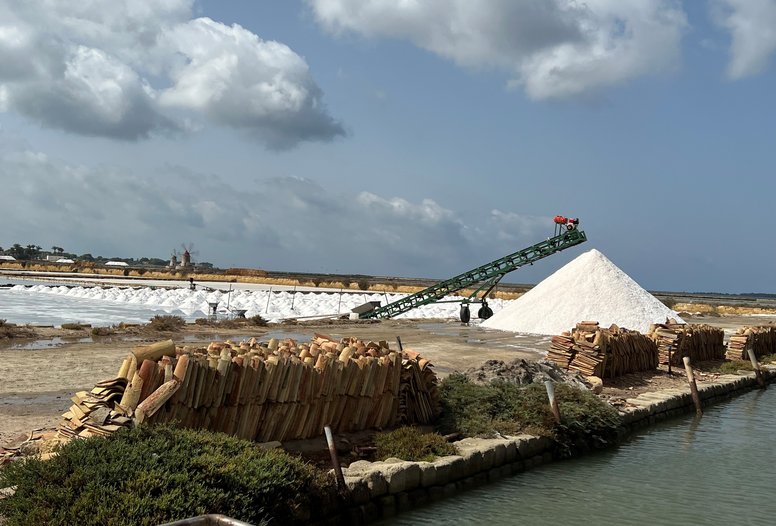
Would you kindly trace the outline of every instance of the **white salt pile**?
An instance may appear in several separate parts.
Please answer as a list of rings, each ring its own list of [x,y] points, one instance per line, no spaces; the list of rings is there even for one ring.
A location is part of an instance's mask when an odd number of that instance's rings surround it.
[[[680,322],[678,315],[641,287],[600,252],[594,249],[581,255],[554,273],[518,299],[481,324],[485,327],[507,331],[551,335],[557,335],[574,327],[578,322],[587,320],[598,321],[602,327],[616,324],[621,327],[646,332],[652,323],[665,322],[667,318],[673,318]]]

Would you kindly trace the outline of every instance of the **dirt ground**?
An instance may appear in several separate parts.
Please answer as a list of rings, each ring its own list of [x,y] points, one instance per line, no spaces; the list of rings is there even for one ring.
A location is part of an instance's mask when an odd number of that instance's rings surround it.
[[[211,341],[240,340],[255,337],[263,341],[272,337],[309,340],[316,331],[337,338],[352,336],[367,340],[387,340],[395,349],[398,336],[404,347],[413,349],[431,360],[438,374],[443,376],[477,366],[490,359],[509,361],[518,358],[537,360],[543,357],[549,345],[549,337],[524,335],[483,329],[475,325],[465,326],[455,320],[385,320],[374,322],[354,321],[321,322],[234,329],[189,325],[181,332],[153,334],[133,332],[107,337],[92,337],[88,331],[67,331],[49,328],[36,329],[40,337],[32,340],[0,340],[0,446],[17,444],[33,430],[55,428],[61,415],[71,404],[70,397],[77,391],[90,389],[97,382],[115,377],[123,359],[132,347],[171,337],[178,345],[205,345]],[[671,376],[661,370],[605,382],[604,396],[615,402],[642,392],[685,385],[684,374]],[[776,318],[745,317],[699,318],[686,320],[695,323],[710,323],[732,333],[738,326],[763,324]],[[700,373],[698,378],[701,382],[714,377]]]

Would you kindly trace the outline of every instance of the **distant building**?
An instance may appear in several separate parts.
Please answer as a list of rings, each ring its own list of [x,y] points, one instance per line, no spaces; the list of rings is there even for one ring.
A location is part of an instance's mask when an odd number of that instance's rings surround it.
[[[0,261],[16,261],[16,258],[12,256],[8,255],[0,255]]]
[[[109,261],[105,263],[105,266],[126,267],[129,266],[126,262],[120,261]]]
[[[67,258],[60,258],[55,261],[57,263],[65,263],[70,264],[74,263],[74,260]]]

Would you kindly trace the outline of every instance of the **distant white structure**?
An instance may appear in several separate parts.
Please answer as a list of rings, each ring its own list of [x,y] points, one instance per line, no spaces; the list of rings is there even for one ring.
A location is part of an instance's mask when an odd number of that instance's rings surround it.
[[[127,267],[129,265],[125,262],[121,261],[109,261],[105,263],[105,266],[123,267]]]
[[[16,261],[16,258],[12,256],[8,255],[0,255],[0,261]]]
[[[67,258],[61,258],[54,261],[57,263],[65,263],[70,264],[74,263],[74,260]]]

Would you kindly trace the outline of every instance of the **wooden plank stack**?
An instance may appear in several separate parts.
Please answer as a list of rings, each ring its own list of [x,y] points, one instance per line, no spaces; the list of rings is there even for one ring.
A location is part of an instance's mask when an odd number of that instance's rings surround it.
[[[175,347],[171,340],[133,351],[124,361],[118,375],[119,383],[126,388],[112,398],[112,411],[137,423],[175,422],[184,427],[220,431],[243,438],[261,441],[284,441],[320,435],[325,424],[340,432],[393,427],[397,422],[431,423],[440,411],[436,376],[430,363],[412,351],[397,352],[390,349],[386,342],[365,342],[351,337],[338,341],[317,333],[309,343],[272,339],[265,343],[255,341],[212,343],[206,348]],[[80,432],[77,421],[72,432]]]
[[[689,356],[693,362],[722,359],[725,353],[724,338],[724,332],[720,329],[704,324],[681,324],[670,318],[665,324],[655,324],[650,327],[649,335],[657,345],[659,353],[659,362],[663,364],[669,364],[669,356],[672,365],[682,365],[682,357]]]
[[[776,353],[776,326],[770,325],[763,326],[744,327],[737,330],[736,334],[731,336],[728,342],[726,352],[726,358],[732,360],[748,360],[749,358],[747,351],[751,348],[758,358],[764,356]]]
[[[611,378],[634,372],[655,369],[657,365],[657,348],[652,340],[638,332],[620,328],[614,325],[608,328],[600,328],[598,322],[586,321],[577,324],[573,330],[562,335],[553,337],[547,357],[565,369],[578,371],[585,376],[597,376],[601,378]]]

